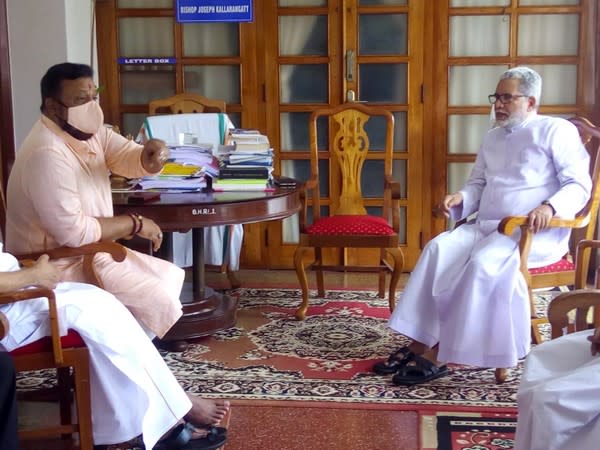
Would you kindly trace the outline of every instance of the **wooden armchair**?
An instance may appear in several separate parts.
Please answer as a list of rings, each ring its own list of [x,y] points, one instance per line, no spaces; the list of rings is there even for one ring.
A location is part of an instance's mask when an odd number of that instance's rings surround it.
[[[539,288],[550,288],[558,286],[574,286],[585,287],[590,260],[591,246],[582,247],[577,254],[577,271],[572,252],[556,263],[542,268],[528,269],[527,262],[533,236],[532,231],[528,228],[526,216],[510,216],[503,219],[499,225],[498,229],[501,233],[511,236],[518,226],[522,231],[519,244],[520,256],[520,269],[528,285],[531,309],[532,341],[539,344],[542,340],[538,325],[549,322],[546,317],[538,317],[535,310],[532,291]],[[590,169],[593,185],[590,198],[586,205],[574,218],[569,220],[557,218],[553,218],[550,222],[549,227],[566,227],[572,229],[572,246],[574,250],[581,239],[589,240],[593,239],[598,215],[598,207],[600,203],[600,164],[598,160],[598,153],[600,146],[600,129],[583,117],[574,117],[569,120],[577,126],[583,142],[590,155]],[[506,369],[497,369],[496,378],[498,382],[504,381],[506,374]]]
[[[304,319],[308,307],[309,291],[304,258],[314,249],[315,261],[307,267],[316,271],[318,292],[321,297],[325,295],[323,270],[347,270],[376,271],[379,275],[379,297],[385,298],[386,273],[392,272],[388,291],[390,311],[395,306],[395,293],[404,262],[403,254],[399,246],[399,216],[400,184],[392,179],[394,118],[390,112],[380,107],[371,107],[355,103],[347,103],[334,108],[316,110],[311,114],[309,127],[311,159],[311,175],[305,186],[302,198],[303,208],[300,214],[300,238],[294,257],[295,268],[302,291],[302,303],[295,315],[298,320]],[[342,178],[340,195],[337,203],[331,204],[325,199],[321,198],[319,169],[318,165],[320,156],[317,146],[317,120],[321,117],[328,117],[330,126],[330,134],[333,138],[328,155],[333,167],[338,167]],[[374,159],[384,159],[384,176],[380,181],[384,189],[384,197],[381,216],[367,215],[364,199],[361,190],[361,170],[367,156]],[[341,248],[380,248],[380,264],[376,266],[323,265],[323,249],[328,247]],[[365,130],[365,123],[373,116],[383,117],[386,125],[385,147],[383,152],[370,152],[369,136]],[[322,207],[329,205],[330,215],[322,216]],[[308,223],[309,207],[312,212],[312,224]],[[392,255],[392,265],[386,258],[387,254]]]
[[[69,437],[75,442],[73,434],[78,433],[79,449],[84,450],[93,450],[93,445],[89,377],[89,353],[81,337],[74,330],[69,330],[66,336],[60,337],[56,303],[54,292],[47,289],[35,288],[21,290],[0,294],[0,304],[7,304],[35,298],[48,298],[51,335],[10,352],[17,372],[46,369],[56,369],[58,398],[60,414],[60,424],[39,429],[19,430],[19,438],[23,440],[57,436]],[[99,252],[109,253],[115,261],[123,261],[126,256],[126,248],[114,242],[102,242],[85,245],[77,248],[63,247],[43,252],[17,256],[24,265],[30,264],[42,254],[48,254],[51,259],[57,259],[78,256],[83,256],[85,273],[100,286],[92,267],[93,256]],[[5,234],[6,213],[3,189],[0,188],[0,225],[3,237]],[[0,340],[8,333],[10,324],[6,316],[0,311]],[[77,414],[73,421],[72,408],[73,392],[75,396]]]
[[[600,240],[582,240],[577,246],[575,290],[562,293],[550,301],[547,313],[551,328],[551,338],[554,339],[568,333],[600,327],[600,279],[599,275],[600,269],[596,269],[594,288],[588,289],[586,285],[587,277],[587,271],[584,272],[583,264],[578,257],[591,248],[600,248]],[[593,314],[589,313],[593,307]]]

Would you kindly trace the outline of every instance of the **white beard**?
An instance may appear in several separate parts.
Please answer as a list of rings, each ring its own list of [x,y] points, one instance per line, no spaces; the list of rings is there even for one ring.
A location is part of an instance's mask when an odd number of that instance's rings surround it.
[[[495,117],[495,110],[494,113],[494,127],[502,127],[507,129],[511,129],[525,121],[527,117],[522,115],[514,114],[510,115],[507,119],[503,120],[497,120]]]

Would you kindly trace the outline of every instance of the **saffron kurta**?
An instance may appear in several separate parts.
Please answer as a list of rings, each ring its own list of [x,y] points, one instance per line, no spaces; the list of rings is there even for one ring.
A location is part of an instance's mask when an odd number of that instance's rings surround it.
[[[19,150],[9,177],[7,197],[6,249],[15,254],[43,251],[61,246],[74,247],[100,241],[101,229],[97,217],[113,217],[109,172],[132,178],[147,175],[140,162],[142,147],[104,127],[88,141],[79,141],[64,132],[52,121],[43,116],[32,129]],[[179,297],[185,272],[169,262],[129,250],[125,262],[117,263],[106,253],[97,254],[94,259],[95,270],[104,288],[125,304],[145,329],[161,338],[183,313]],[[81,258],[70,258],[57,263],[64,269],[63,281],[92,282],[84,277]]]
[[[389,321],[389,325],[393,330],[429,346],[439,344],[438,358],[442,361],[485,367],[512,367],[528,353],[530,344],[530,318],[527,286],[519,271],[518,234],[508,237],[496,231],[500,220],[508,215],[526,215],[545,200],[549,200],[559,217],[570,218],[584,206],[590,194],[589,157],[574,125],[563,119],[534,115],[521,124],[511,129],[499,127],[489,131],[480,149],[470,178],[462,189],[463,204],[450,210],[453,220],[465,218],[477,211],[477,219],[450,232],[442,233],[427,244]],[[541,267],[557,261],[568,251],[569,229],[551,229],[537,233],[534,237],[529,259],[530,267]]]
[[[68,282],[59,284],[55,290],[61,335],[65,335],[68,328],[80,333],[90,352],[90,384],[94,443],[98,445],[125,442],[143,433],[145,446],[149,449],[192,408],[191,402],[148,337],[127,309],[112,295],[92,285]],[[9,334],[0,342],[0,348],[9,351],[50,335],[47,299],[39,298],[0,306],[0,310],[8,317],[10,324]],[[12,255],[2,252],[0,243],[0,272],[18,270],[18,263]]]
[[[584,331],[564,336],[542,344],[533,349],[526,359],[517,398],[519,408],[515,450],[581,450],[598,448],[600,444],[600,404],[598,400],[600,393],[600,356],[591,356],[591,344],[587,339],[594,331]]]

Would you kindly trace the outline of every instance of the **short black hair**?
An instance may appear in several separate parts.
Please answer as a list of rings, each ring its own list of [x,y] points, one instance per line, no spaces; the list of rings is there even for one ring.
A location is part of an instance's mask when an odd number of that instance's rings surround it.
[[[40,109],[43,113],[44,109],[45,98],[57,98],[61,92],[63,80],[73,80],[84,77],[89,78],[93,78],[93,70],[89,65],[65,62],[50,67],[40,81],[42,102]]]

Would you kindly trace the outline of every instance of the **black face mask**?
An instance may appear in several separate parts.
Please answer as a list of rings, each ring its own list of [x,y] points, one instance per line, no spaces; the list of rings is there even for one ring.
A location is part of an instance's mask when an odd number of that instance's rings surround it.
[[[56,117],[59,119],[61,129],[70,135],[74,138],[81,141],[85,141],[91,139],[93,136],[93,134],[87,133],[82,131],[68,123],[64,118],[57,115]],[[60,100],[56,98],[52,98],[62,106],[68,110],[70,108]]]

